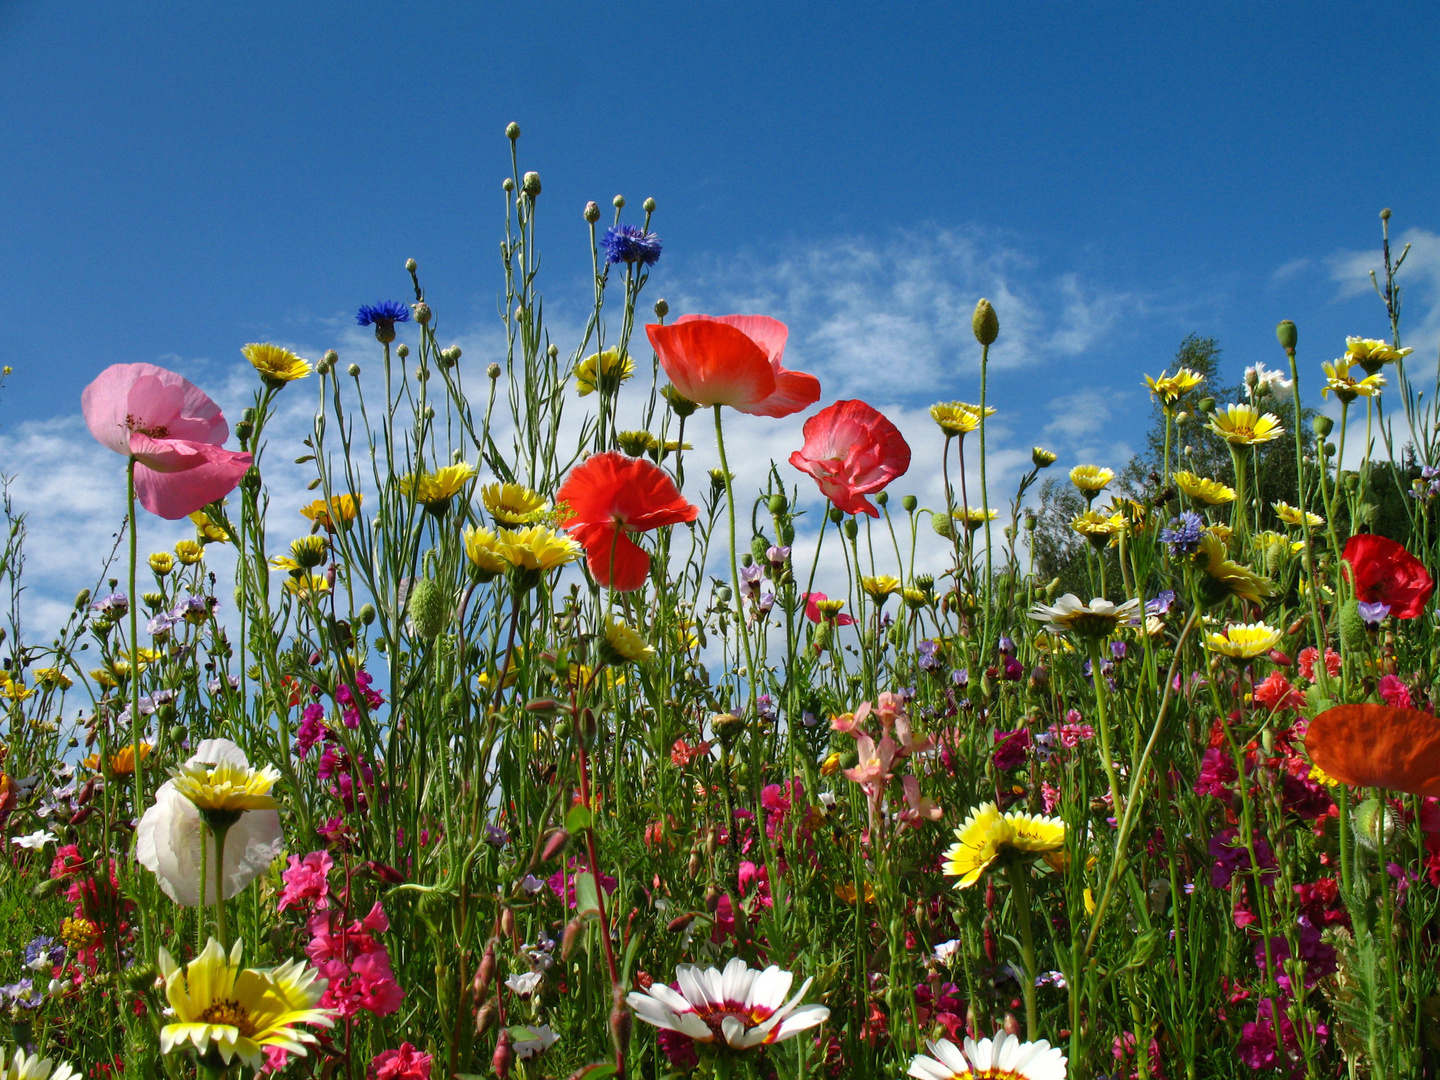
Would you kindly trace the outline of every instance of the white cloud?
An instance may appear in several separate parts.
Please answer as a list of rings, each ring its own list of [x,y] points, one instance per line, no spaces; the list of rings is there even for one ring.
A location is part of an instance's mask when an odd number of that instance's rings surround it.
[[[1398,258],[1408,244],[1409,250],[1396,278],[1401,291],[1403,343],[1416,348],[1417,353],[1433,356],[1440,341],[1440,234],[1413,227],[1391,241],[1392,257]],[[1349,298],[1374,291],[1370,276],[1371,271],[1383,273],[1383,256],[1380,248],[1363,251],[1343,251],[1334,253],[1326,259],[1331,280],[1339,285],[1339,298]],[[1378,318],[1374,329],[1366,329],[1361,336],[1389,337],[1383,309],[1377,301],[1374,311]],[[1416,319],[1417,300],[1424,309]],[[1378,282],[1383,290],[1383,279]]]

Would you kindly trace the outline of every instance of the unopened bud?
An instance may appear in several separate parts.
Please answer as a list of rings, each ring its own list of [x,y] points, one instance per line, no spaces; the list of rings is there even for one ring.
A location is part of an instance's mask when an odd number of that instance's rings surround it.
[[[663,319],[669,314],[669,304],[664,298],[660,298],[655,301],[654,307],[654,311],[657,317]]]
[[[514,1060],[514,1056],[511,1046],[511,1037],[508,1029],[502,1029],[498,1037],[496,1047],[492,1059],[492,1065],[495,1073],[499,1080],[507,1080],[511,1068]]]
[[[519,139],[521,132],[520,126],[515,122],[510,122],[505,129],[505,136],[512,141],[512,142]]]
[[[431,321],[432,315],[432,311],[428,304],[422,301],[412,305],[414,321],[421,325],[426,325]]]
[[[556,829],[549,837],[542,852],[542,862],[548,862],[555,858],[565,848],[571,835],[565,829]]]
[[[983,298],[977,303],[972,320],[972,328],[978,342],[984,346],[990,345],[997,339],[999,330],[998,319],[991,303]]]
[[[626,201],[623,195],[616,194],[612,201],[613,206],[617,209],[621,209],[626,205]]]
[[[1296,326],[1292,320],[1283,320],[1277,326],[1276,330],[1277,338],[1283,349],[1289,354],[1293,354],[1299,337]]]
[[[580,916],[576,916],[568,922],[562,935],[561,948],[561,959],[568,961],[573,954],[578,943],[584,927],[584,921]]]
[[[584,220],[592,224],[598,221],[600,217],[600,210],[596,201],[590,201],[586,203],[583,213]]]
[[[652,213],[657,209],[657,203],[653,197],[647,197],[642,204],[642,208],[647,214]]]
[[[476,1012],[476,1033],[482,1035],[492,1027],[497,1019],[498,1007],[496,1001],[489,1001]]]
[[[359,377],[361,369],[359,365],[353,362],[347,366],[347,373],[352,377]]]
[[[1032,448],[1032,462],[1036,468],[1047,468],[1055,463],[1057,456],[1055,453],[1041,447],[1037,446]]]
[[[536,197],[540,194],[542,189],[540,177],[537,172],[530,171],[525,173],[522,179],[522,192],[532,198]]]
[[[1333,430],[1334,426],[1334,422],[1331,417],[1323,415],[1317,415],[1312,420],[1312,429],[1316,435],[1323,439],[1329,436]]]

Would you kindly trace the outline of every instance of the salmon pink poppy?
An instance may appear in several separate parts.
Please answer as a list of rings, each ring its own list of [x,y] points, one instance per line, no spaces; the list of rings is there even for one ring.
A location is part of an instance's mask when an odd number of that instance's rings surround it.
[[[1423,565],[1400,544],[1385,537],[1373,534],[1360,534],[1351,537],[1345,547],[1342,558],[1351,566],[1357,601],[1388,605],[1392,615],[1400,619],[1414,619],[1422,613],[1434,590],[1434,581]]]
[[[89,429],[101,444],[124,456],[135,458],[135,492],[145,509],[168,520],[178,520],[231,492],[252,463],[252,454],[225,450],[222,445],[228,436],[228,426],[217,404],[184,377],[149,363],[110,365],[82,393],[82,408]]]
[[[792,453],[789,460],[794,467],[813,476],[823,494],[839,509],[848,514],[864,513],[873,517],[879,517],[878,510],[865,496],[879,491],[908,469],[912,451],[895,425],[871,406],[861,400],[842,400],[834,403],[806,421],[803,431],[805,441],[803,448]]]
[[[697,520],[700,509],[683,498],[668,474],[650,462],[613,451],[594,455],[572,470],[556,495],[558,523],[585,547],[589,570],[598,583],[622,592],[640,589],[648,577],[650,557],[625,534]]]
[[[679,393],[703,406],[728,405],[741,412],[779,418],[802,410],[820,399],[820,383],[813,375],[785,370],[781,363],[788,334],[786,325],[770,317],[754,315],[730,315],[726,316],[684,315],[671,325],[647,324],[646,332],[663,368]]]
[[[1424,796],[1440,796],[1440,719],[1426,712],[1375,704],[1342,705],[1322,712],[1310,722],[1304,744],[1312,762],[1324,772],[1343,783],[1364,787],[1377,787]]]

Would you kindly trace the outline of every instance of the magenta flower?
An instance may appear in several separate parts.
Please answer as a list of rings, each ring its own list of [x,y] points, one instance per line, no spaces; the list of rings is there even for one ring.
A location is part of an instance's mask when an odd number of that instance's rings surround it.
[[[91,433],[103,445],[135,461],[135,487],[140,503],[149,511],[170,521],[183,518],[231,492],[252,463],[252,454],[222,449],[230,430],[218,406],[205,393],[177,374],[151,364],[114,364],[101,373],[82,393],[82,410]]]

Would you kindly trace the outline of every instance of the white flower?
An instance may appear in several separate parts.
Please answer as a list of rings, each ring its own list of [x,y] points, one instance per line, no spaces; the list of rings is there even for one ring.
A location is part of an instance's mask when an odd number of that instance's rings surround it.
[[[520,997],[529,997],[544,978],[544,973],[540,971],[533,971],[509,977],[505,981],[505,985]]]
[[[512,1029],[512,1035],[521,1032],[527,1033],[522,1037],[516,1037],[512,1045],[517,1058],[523,1061],[544,1052],[558,1040],[558,1035],[553,1033],[548,1025],[538,1025]]]
[[[721,1036],[732,1049],[744,1049],[785,1040],[828,1019],[830,1010],[821,1004],[796,1007],[813,980],[807,979],[796,994],[786,1000],[794,975],[773,965],[761,971],[749,968],[742,958],[732,958],[722,971],[716,968],[702,969],[693,965],[681,965],[675,970],[680,992],[656,981],[646,993],[630,992],[627,1000],[639,1018],[659,1028],[680,1032],[698,1042],[709,1043]]]
[[[1118,625],[1136,625],[1140,620],[1140,600],[1133,599],[1117,605],[1103,598],[1095,598],[1086,606],[1076,595],[1067,593],[1060,597],[1054,606],[1036,604],[1029,613],[1031,618],[1046,624],[1045,628],[1054,632],[1074,632],[1086,637],[1103,637],[1113,632]]]
[[[1020,1041],[1016,1036],[1001,1032],[993,1040],[983,1039],[978,1042],[967,1037],[964,1041],[964,1051],[948,1040],[926,1041],[933,1057],[918,1054],[911,1062],[907,1075],[926,1080],[1065,1080],[1067,1061],[1059,1049],[1042,1040],[1032,1043]]]
[[[47,830],[42,829],[30,834],[13,837],[11,842],[24,849],[36,850],[42,848],[48,843],[55,842],[56,837]]]
[[[947,964],[959,949],[960,943],[958,939],[953,939],[937,944],[934,949],[934,958],[939,962]]]
[[[136,859],[155,874],[163,891],[180,905],[193,906],[201,903],[202,836],[204,841],[206,866],[204,904],[214,904],[217,872],[214,837],[209,835],[198,808],[170,780],[157,789],[155,802],[143,815],[136,831]],[[224,851],[223,897],[232,898],[263,872],[283,852],[284,840],[277,809],[264,808],[244,811],[227,832]],[[203,741],[187,764],[228,762],[244,770],[250,766],[243,752],[230,740],[216,739]]]
[[[5,1049],[0,1048],[0,1080],[81,1080],[81,1074],[75,1072],[68,1063],[55,1064],[48,1058],[41,1059],[37,1054],[27,1056],[23,1050],[16,1049],[7,1066]]]
[[[1246,385],[1254,396],[1258,397],[1290,390],[1293,384],[1291,380],[1284,378],[1282,372],[1266,368],[1263,362],[1258,363],[1246,369],[1244,379]]]

